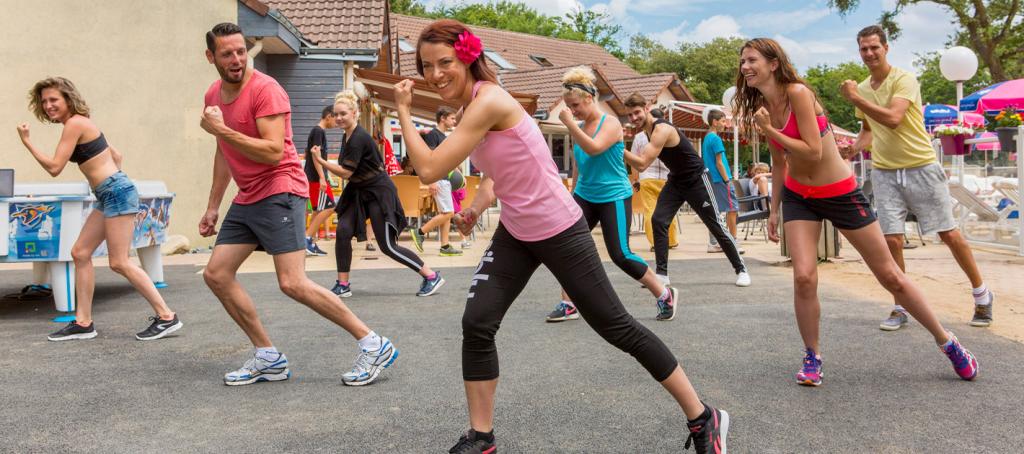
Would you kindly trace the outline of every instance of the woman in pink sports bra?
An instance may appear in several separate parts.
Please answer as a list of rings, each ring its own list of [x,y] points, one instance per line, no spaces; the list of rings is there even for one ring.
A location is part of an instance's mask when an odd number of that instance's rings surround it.
[[[742,48],[733,109],[747,125],[754,124],[769,138],[774,165],[772,172],[773,195],[768,226],[770,239],[779,241],[777,230],[781,206],[788,249],[791,254],[794,276],[794,302],[798,328],[805,345],[803,365],[795,378],[800,385],[817,386],[822,382],[822,365],[819,347],[820,304],[817,294],[817,244],[823,219],[831,221],[858,251],[876,278],[934,337],[935,341],[951,361],[957,374],[964,380],[971,380],[977,375],[977,360],[939,322],[916,285],[910,281],[892,258],[871,207],[858,186],[852,171],[839,154],[832,131],[814,92],[797,74],[781,46],[772,39],[758,38],[748,41]]]
[[[395,85],[395,103],[411,162],[424,183],[436,182],[468,157],[484,176],[472,206],[465,208],[454,218],[461,231],[468,234],[480,213],[497,198],[503,203],[499,226],[473,277],[463,317],[462,367],[471,427],[448,452],[493,454],[497,451],[492,426],[498,375],[498,358],[494,339],[503,316],[539,266],[543,264],[554,274],[589,325],[608,342],[631,354],[676,399],[688,419],[690,435],[685,446],[694,441],[698,452],[726,452],[728,413],[703,405],[672,352],[652,333],[628,314],[611,286],[581,210],[563,186],[540,129],[520,104],[498,85],[494,72],[486,65],[480,41],[465,25],[453,20],[437,20],[423,29],[417,44],[417,70],[445,102],[462,106],[463,114],[458,129],[433,151],[427,146],[412,123],[411,110],[414,82],[407,79]]]

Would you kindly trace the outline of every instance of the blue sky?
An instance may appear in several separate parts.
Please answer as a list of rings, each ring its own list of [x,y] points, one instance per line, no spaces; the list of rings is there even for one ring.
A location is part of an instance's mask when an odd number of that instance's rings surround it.
[[[704,42],[720,36],[769,37],[779,40],[800,70],[822,63],[833,64],[851,60],[859,61],[855,40],[856,32],[863,27],[876,22],[882,10],[892,5],[895,0],[863,0],[855,12],[843,18],[828,8],[825,0],[800,1],[786,0],[726,1],[718,0],[580,0],[519,0],[546,14],[562,14],[581,4],[584,8],[607,11],[623,28],[624,36],[643,33],[671,46],[683,41]],[[928,3],[907,8],[897,19],[904,31],[900,39],[890,44],[890,63],[911,70],[914,54],[943,49],[948,36],[954,31],[953,16],[937,5]],[[426,5],[434,4],[445,0],[426,0]],[[471,3],[483,3],[487,1],[470,0]]]

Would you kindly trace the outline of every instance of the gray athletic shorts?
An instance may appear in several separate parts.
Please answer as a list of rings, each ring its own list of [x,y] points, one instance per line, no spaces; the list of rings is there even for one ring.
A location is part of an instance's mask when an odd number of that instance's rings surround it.
[[[215,244],[256,244],[258,250],[263,250],[272,255],[305,249],[305,208],[307,199],[291,193],[279,193],[247,205],[232,203],[222,223]]]
[[[953,215],[951,198],[945,174],[940,164],[934,163],[920,167],[896,170],[872,169],[870,178],[877,216],[884,235],[905,234],[905,221],[909,213],[914,214],[923,234],[929,234],[953,230],[957,226]]]

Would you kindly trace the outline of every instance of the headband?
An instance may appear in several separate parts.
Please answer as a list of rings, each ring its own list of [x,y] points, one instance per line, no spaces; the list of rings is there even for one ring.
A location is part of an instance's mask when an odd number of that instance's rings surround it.
[[[597,96],[597,91],[595,87],[583,84],[577,83],[568,83],[563,85],[564,88],[570,90],[575,89],[573,88],[579,89],[593,96]]]

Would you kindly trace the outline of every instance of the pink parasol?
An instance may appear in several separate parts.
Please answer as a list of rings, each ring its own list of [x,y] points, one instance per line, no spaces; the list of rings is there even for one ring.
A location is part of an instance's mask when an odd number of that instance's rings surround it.
[[[978,143],[974,145],[976,150],[983,151],[997,151],[1001,150],[999,141],[983,143]],[[993,138],[997,137],[997,134],[993,132],[984,132],[979,135],[975,138],[987,138],[991,137]]]
[[[974,112],[991,114],[1008,106],[1013,106],[1019,108],[1024,107],[1024,79],[1017,79],[998,83],[967,96],[961,100],[959,107],[964,112]]]

